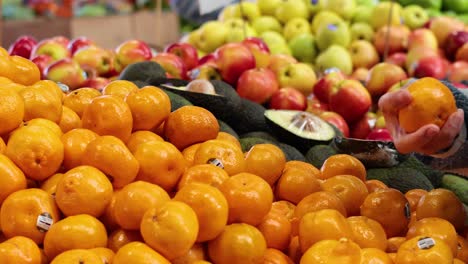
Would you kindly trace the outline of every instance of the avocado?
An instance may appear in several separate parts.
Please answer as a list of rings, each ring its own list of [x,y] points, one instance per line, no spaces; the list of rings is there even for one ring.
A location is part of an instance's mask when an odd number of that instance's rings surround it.
[[[265,119],[268,125],[276,136],[282,141],[295,147],[305,154],[312,146],[319,144],[327,144],[335,137],[336,132],[334,127],[316,115],[305,111],[285,110],[267,110],[265,113]]]
[[[278,139],[269,133],[264,131],[254,131],[250,132],[240,135],[240,138],[253,137],[259,138],[263,138],[272,142],[279,142]]]
[[[439,188],[441,185],[442,177],[444,174],[443,172],[432,168],[424,163],[418,159],[413,155],[411,155],[404,161],[398,165],[398,167],[403,168],[410,168],[418,170],[420,172],[426,176],[435,188]]]
[[[307,162],[320,169],[325,161],[327,159],[331,156],[337,154],[336,150],[332,147],[330,145],[320,144],[321,145],[316,145],[309,149],[305,155],[306,161]]]
[[[262,138],[249,137],[247,138],[240,138],[239,141],[241,145],[242,150],[244,153],[250,150],[254,145],[259,144],[275,144],[272,142]]]
[[[149,85],[147,82],[138,80],[133,80],[135,81],[131,81],[139,88],[142,88],[146,86],[150,86]]]
[[[221,132],[225,132],[230,134],[236,138],[239,139],[239,135],[227,124],[223,121],[218,119],[219,127],[219,131]]]
[[[368,140],[340,137],[336,137],[333,141],[331,145],[336,149],[338,153],[352,155],[361,161],[367,168],[371,168],[392,167],[396,166],[406,159],[408,155],[403,155],[397,151],[393,143],[384,141]]]
[[[242,134],[254,131],[258,131],[271,132],[265,120],[264,114],[266,110],[266,108],[259,104],[244,98],[241,98],[240,107],[238,111],[234,111],[231,109],[226,108],[225,111],[227,115],[226,119],[224,119],[238,134]]]
[[[193,105],[193,104],[184,98],[178,95],[168,91],[163,91],[169,96],[171,103],[171,112],[172,112],[184,106],[189,105]]]
[[[166,73],[161,65],[153,61],[145,61],[141,62],[137,62],[129,65],[121,72],[119,76],[119,80],[137,81],[141,81],[146,82],[152,84],[148,81],[155,78],[164,78]]]
[[[282,150],[286,157],[287,162],[288,161],[295,160],[299,161],[303,161],[305,162],[306,160],[303,154],[296,148],[290,145],[283,143],[277,143],[278,147]]]
[[[185,86],[190,82],[186,80],[171,78],[161,77],[157,76],[159,77],[154,77],[149,79],[148,82],[149,83],[154,86],[161,87],[161,86],[178,87],[183,87]]]
[[[415,169],[409,168],[402,168],[395,167],[391,168],[373,168],[367,170],[367,179],[370,180],[374,179],[379,180],[386,184],[388,187],[396,189],[404,193],[412,189],[422,189],[428,191],[434,189],[434,187],[425,175]]]
[[[450,190],[455,193],[458,197],[464,204],[468,204],[468,179],[460,175],[453,173],[447,173],[442,176],[441,183],[441,188],[444,188]]]

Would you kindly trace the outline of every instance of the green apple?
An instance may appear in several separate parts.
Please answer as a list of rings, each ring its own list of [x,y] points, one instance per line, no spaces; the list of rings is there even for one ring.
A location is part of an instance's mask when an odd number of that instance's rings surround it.
[[[321,0],[319,2],[323,10],[329,10],[334,12],[339,15],[343,18],[347,20],[351,19],[354,14],[356,6],[356,1],[354,0]]]
[[[373,29],[369,24],[361,22],[357,22],[359,23],[355,23],[350,26],[350,32],[352,41],[357,40],[366,40],[372,42],[374,38],[375,33]]]
[[[346,48],[350,44],[351,40],[351,35],[349,30],[349,26],[343,22],[334,23],[323,25],[319,28],[316,34],[317,46],[321,51],[326,49],[332,45],[340,45]]]
[[[280,4],[283,1],[281,0],[257,0],[257,5],[262,15],[274,16],[277,8]]]
[[[443,0],[443,9],[445,10],[449,10],[459,14],[467,14],[468,12],[468,1],[466,0]]]
[[[313,17],[311,28],[313,34],[315,34],[320,26],[326,24],[336,23],[345,21],[340,17],[340,16],[335,13],[331,11],[326,10],[322,10]]]
[[[457,16],[457,20],[458,19],[466,24],[468,24],[468,13],[464,14],[462,14]]]
[[[318,13],[322,8],[319,0],[303,0],[305,3],[308,9],[310,17]]]
[[[234,27],[230,28],[226,38],[227,43],[228,42],[240,42],[249,37],[256,37],[257,33],[251,26],[246,23],[243,27]]]
[[[440,10],[442,6],[442,0],[399,0],[399,3],[403,6],[407,6],[412,4],[420,6],[425,9],[433,9]],[[451,1],[455,1],[453,0],[448,0]],[[463,1],[465,0],[461,0]]]
[[[259,34],[260,34],[266,31],[275,31],[281,33],[282,33],[282,26],[278,20],[275,17],[271,16],[261,16],[254,20],[252,24],[253,29]]]
[[[286,40],[287,41],[291,40],[294,37],[300,34],[305,33],[310,33],[310,26],[309,21],[303,18],[293,18],[286,23],[283,29],[283,35]]]
[[[209,21],[202,25],[200,29],[200,35],[196,46],[201,50],[208,53],[213,51],[220,46],[226,43],[226,39],[229,31],[229,29],[223,22],[217,21]]]
[[[274,55],[278,54],[282,54],[292,56],[292,52],[287,43],[274,43],[270,45],[268,45],[270,52],[270,54]]]
[[[263,40],[269,47],[274,44],[284,44],[286,45],[287,43],[283,36],[279,33],[275,31],[265,31],[258,36],[263,39]]]
[[[373,6],[378,5],[376,4],[380,1],[376,0],[356,0],[356,5],[359,6]]]
[[[279,5],[275,11],[275,15],[277,19],[281,22],[285,24],[286,23],[290,20],[294,18],[303,18],[308,19],[309,17],[309,12],[306,5],[303,0],[282,0],[282,1]]]
[[[197,47],[200,37],[201,29],[196,29],[188,34],[187,41],[190,44],[198,48],[198,45]]]
[[[341,70],[344,74],[348,75],[352,74],[353,66],[352,60],[350,54],[346,48],[339,45],[333,45],[318,55],[316,59],[315,64],[317,68],[321,73],[331,68],[337,68]]]
[[[305,63],[299,63],[290,64],[281,68],[279,72],[277,77],[280,85],[280,87],[291,87],[297,89],[305,95],[309,95],[312,91],[314,85],[317,79],[314,71],[312,67]]]
[[[401,15],[402,9],[401,5],[395,2],[381,2],[374,7],[371,18],[371,24],[375,30],[380,28],[383,26],[388,25],[389,20],[391,25],[401,25]]]
[[[314,63],[317,53],[314,36],[310,33],[303,33],[298,35],[291,39],[288,43],[289,47],[291,50],[292,54],[298,61],[306,63]]]
[[[421,27],[429,20],[429,16],[425,9],[417,5],[409,5],[405,7],[404,6],[402,13],[403,23],[413,30]]]
[[[356,9],[355,13],[351,21],[354,23],[361,22],[366,23],[370,23],[370,22],[374,7],[372,6],[367,6],[363,5],[361,6],[357,6]]]
[[[224,21],[232,18],[236,18],[236,11],[237,5],[236,4],[232,4],[223,8],[223,10],[219,13],[218,18],[219,21]]]
[[[235,6],[234,13],[235,17],[241,18],[248,21],[250,23],[251,23],[257,18],[261,16],[260,10],[259,9],[256,3],[250,2],[241,2],[237,4],[235,4]]]
[[[441,12],[440,10],[432,9],[426,9],[427,15],[428,13],[429,18],[432,18],[441,16]]]

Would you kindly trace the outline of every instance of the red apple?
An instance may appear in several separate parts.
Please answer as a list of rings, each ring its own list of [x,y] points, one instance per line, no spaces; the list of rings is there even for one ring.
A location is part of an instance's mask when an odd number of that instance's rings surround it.
[[[341,131],[344,137],[349,137],[350,132],[349,131],[349,127],[347,123],[343,117],[337,113],[336,112],[328,111],[324,111],[326,112],[322,112],[319,116],[324,120],[333,125],[339,130]]]
[[[60,44],[65,47],[67,47],[68,46],[70,41],[67,37],[63,36],[55,36],[50,39]]]
[[[298,110],[303,111],[307,109],[308,105],[307,98],[301,92],[294,88],[290,87],[285,87],[276,91],[272,96],[269,105],[270,109]]]
[[[216,63],[216,60],[217,58],[215,53],[212,53],[208,54],[198,59],[198,65],[203,65],[207,63]]]
[[[414,64],[416,64],[421,58],[428,57],[440,56],[440,55],[439,51],[426,47],[421,47],[419,48],[410,50],[407,54],[405,65],[405,67],[407,71],[410,76],[413,74],[412,69],[414,69]]]
[[[426,47],[431,49],[436,50],[439,48],[436,36],[434,34],[432,31],[426,28],[420,28],[413,31],[409,34],[408,43],[408,50],[412,50],[414,48]]]
[[[373,112],[368,112],[368,113],[364,115],[358,120],[350,125],[350,137],[353,138],[362,139],[366,139],[369,134],[374,128],[376,121],[376,116]]]
[[[308,96],[307,97],[307,107],[306,111],[317,114],[321,114],[321,113],[329,110],[328,104],[321,101],[312,93]]]
[[[182,42],[178,43],[174,43],[167,46],[164,50],[164,52],[169,53],[171,53],[181,58],[185,65],[187,70],[190,70],[194,68],[198,65],[198,54],[196,48],[192,45],[188,43],[185,43]]]
[[[327,71],[322,77],[318,79],[313,88],[313,94],[321,101],[325,103],[329,103],[329,96],[331,91],[333,87],[342,81],[345,80],[345,76],[341,71],[337,70],[332,70],[334,71]]]
[[[180,57],[176,55],[171,53],[167,53],[163,52],[164,53],[159,53],[152,58],[151,60],[156,62],[160,64],[164,69],[167,73],[172,74],[170,75],[174,78],[187,80],[188,78],[186,66],[183,61]]]
[[[32,51],[37,43],[36,39],[30,36],[22,36],[18,38],[17,38],[14,43],[11,44],[8,50],[9,55],[15,55],[23,57],[29,59],[31,56]]]
[[[96,77],[94,78],[90,78],[85,81],[82,85],[82,87],[86,87],[93,88],[98,90],[102,90],[107,84],[111,82],[109,79],[102,77]]]
[[[468,31],[455,31],[450,34],[447,38],[444,48],[445,48],[445,54],[449,59],[454,60],[457,52],[461,47],[467,43],[468,43]]]
[[[442,16],[434,18],[430,25],[430,30],[433,32],[437,39],[439,46],[439,47],[443,47],[445,44],[448,37],[452,32],[459,31],[464,29],[464,24],[462,21],[452,17],[445,16]]]
[[[420,59],[414,66],[413,72],[414,72],[413,76],[417,78],[430,77],[432,77],[438,79],[443,79],[446,77],[447,73],[447,66],[443,59],[439,57],[427,57]]]
[[[339,114],[346,120],[348,124],[356,121],[362,117],[369,109],[372,103],[372,99],[369,91],[358,81],[349,79],[343,81],[337,85],[332,88],[329,99],[329,104],[330,110],[335,112]]]
[[[386,141],[393,141],[391,134],[388,129],[384,128],[375,128],[367,135],[366,140]]]
[[[388,91],[391,86],[398,82],[402,80],[407,79],[407,75],[405,71],[400,67],[394,64],[388,63],[383,62],[376,65],[371,69],[367,80],[365,85],[372,97],[378,97],[382,95]]]
[[[216,64],[212,63],[208,63],[200,65],[188,72],[188,75],[189,79],[193,80],[197,79],[216,80],[222,80],[221,75],[218,68]]]
[[[465,80],[468,80],[468,62],[464,61],[457,61],[450,66],[448,74],[448,78],[450,82],[455,83],[459,83]]]
[[[288,55],[282,54],[275,54],[270,56],[269,65],[268,63],[268,68],[272,70],[275,74],[278,77],[280,70],[282,67],[293,63],[297,63],[297,60],[293,57]]]
[[[223,80],[235,87],[239,78],[243,72],[250,69],[255,68],[255,58],[250,50],[244,45],[240,43],[228,43],[218,48],[215,52],[217,57],[216,62],[220,70]]]
[[[93,46],[95,46],[94,42],[91,40],[85,37],[79,37],[70,41],[67,47],[72,55],[76,54],[75,53],[75,52],[84,47]]]
[[[459,48],[456,54],[456,61],[464,61],[468,62],[468,43],[466,43],[461,47]]]
[[[117,72],[121,72],[124,68],[130,64],[138,62],[150,60],[153,56],[151,48],[145,42],[137,40],[130,40],[124,42],[117,47],[115,51],[116,55],[115,60],[115,68]]]
[[[270,99],[273,94],[279,90],[279,85],[275,75],[271,70],[267,69],[259,69],[255,68],[248,70],[244,71],[238,80],[236,89],[240,97],[245,98],[258,103],[262,104],[266,102]]]
[[[71,57],[70,56],[70,52],[67,48],[67,47],[62,45],[62,44],[51,39],[45,39],[41,41],[40,41],[34,48],[31,53],[30,58],[33,58],[39,55],[47,55],[53,58],[54,60],[55,61],[67,58]]]
[[[81,67],[82,69],[89,70],[94,70],[99,76],[103,76],[109,73],[111,69],[111,55],[105,50],[101,48],[94,46],[88,46],[77,50],[73,56],[73,60],[77,62]]]
[[[366,68],[358,68],[356,69],[355,69],[350,77],[352,79],[359,81],[363,83],[365,83],[366,80],[368,76],[370,70]]]
[[[248,37],[242,41],[242,45],[243,44],[251,51],[255,58],[257,68],[263,68],[268,67],[268,66],[270,59],[270,51],[266,43],[260,38],[252,37]]]
[[[46,68],[45,73],[46,78],[53,81],[62,83],[68,86],[72,90],[82,87],[83,83],[85,82],[87,78],[86,74],[83,70],[78,63],[69,58],[67,58],[55,62],[50,65]]]
[[[45,70],[50,64],[54,62],[53,58],[47,55],[40,55],[33,58],[32,61],[33,62],[36,64],[40,71],[41,75],[41,79],[45,79],[45,73],[44,75]]]
[[[376,33],[374,39],[374,45],[379,54],[382,55],[384,54],[387,41],[387,35],[389,31],[388,44],[388,55],[398,52],[405,51],[407,47],[408,39],[410,32],[409,28],[404,25],[392,25],[390,26],[384,26],[379,29]]]
[[[402,68],[405,68],[405,64],[407,55],[407,53],[403,52],[396,52],[387,57],[384,62],[394,64]]]

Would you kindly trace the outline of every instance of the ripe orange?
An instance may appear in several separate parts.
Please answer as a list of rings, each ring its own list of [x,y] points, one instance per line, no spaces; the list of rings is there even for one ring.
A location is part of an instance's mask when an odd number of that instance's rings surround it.
[[[25,126],[14,131],[8,141],[5,153],[26,175],[29,178],[35,180],[44,180],[57,172],[64,158],[64,146],[59,137],[52,130],[37,126]]]
[[[344,264],[353,264],[360,263],[361,257],[361,250],[359,246],[351,240],[347,238],[342,238],[335,240],[327,239],[319,241],[306,250],[300,261],[301,264],[314,263]]]
[[[105,86],[102,90],[102,94],[105,95],[112,95],[118,97],[122,99],[125,99],[129,94],[138,90],[138,86],[137,86],[132,82],[125,80],[114,80]]]
[[[206,253],[205,246],[206,244],[199,243],[195,243],[190,249],[187,253],[182,256],[172,260],[172,264],[179,264],[196,263],[199,261],[203,261],[207,258]]]
[[[11,263],[18,264],[40,264],[42,260],[41,252],[37,244],[32,240],[26,237],[22,236],[15,236],[1,243],[0,244],[0,263],[4,263],[7,264]]]
[[[99,220],[105,225],[107,230],[111,232],[118,229],[120,227],[117,223],[116,218],[114,214],[115,208],[115,202],[117,194],[122,190],[120,189],[114,189],[114,191],[111,200],[106,209],[104,213],[100,218]]]
[[[62,264],[83,263],[87,263],[94,264],[103,263],[98,255],[90,250],[82,249],[71,249],[73,250],[68,250],[61,253],[54,258],[50,264]]]
[[[107,264],[111,264],[113,260],[113,258],[115,254],[111,249],[103,247],[99,247],[97,248],[93,248],[88,250],[94,253],[100,258],[101,262],[102,263]]]
[[[44,249],[46,256],[51,260],[61,253],[73,249],[89,249],[99,247],[105,247],[107,244],[107,234],[104,225],[97,219],[89,215],[81,214],[82,215],[69,216],[59,221],[52,225],[47,233],[46,233],[44,241]]]
[[[359,215],[360,213],[360,207],[368,195],[368,191],[366,186],[364,182],[358,178],[352,175],[337,175],[332,177],[325,180],[322,184],[322,190],[335,193],[342,201],[346,209],[348,216]]]
[[[299,237],[300,236],[296,235],[291,238],[290,244],[287,251],[288,255],[289,258],[293,260],[294,263],[299,263],[302,256],[303,255],[301,250],[299,241]]]
[[[6,148],[6,145],[4,140],[0,137],[0,154],[3,154]]]
[[[44,190],[45,191],[54,197],[56,192],[56,188],[58,183],[63,177],[64,174],[62,173],[57,173],[53,175],[46,180],[41,183],[40,189]]]
[[[65,133],[73,129],[82,127],[81,126],[81,120],[79,116],[72,110],[69,108],[65,106],[63,106],[61,119],[60,120],[58,124],[61,129],[62,132]]]
[[[373,192],[378,189],[386,189],[389,187],[386,184],[378,180],[374,179],[370,180],[366,180],[365,183],[369,193]]]
[[[186,166],[184,159],[180,151],[175,146],[168,142],[162,141],[152,141],[150,142],[146,142],[138,145],[133,155],[139,164],[139,169],[136,180],[146,181],[160,186],[168,192],[173,191],[185,170]]]
[[[408,240],[401,245],[398,250],[395,263],[401,264],[412,263],[429,263],[448,264],[452,264],[453,260],[453,255],[451,250],[449,246],[442,240],[438,238],[430,236],[417,236]]]
[[[361,161],[354,157],[350,155],[346,154],[337,154],[331,156],[325,160],[321,168],[320,167],[321,173],[321,179],[327,179],[337,175],[353,175],[365,182],[367,173],[365,168]]]
[[[199,225],[195,211],[190,206],[185,203],[177,201],[168,201],[159,207],[149,209],[143,216],[140,227],[140,231],[145,242],[151,247],[160,253],[168,259],[171,260],[186,254],[195,243],[199,229]]]
[[[43,118],[48,119],[56,123],[59,123],[62,113],[62,102],[63,94],[59,87],[55,82],[48,80],[43,80],[38,82],[31,86],[28,86],[18,92],[22,97],[24,101],[24,120],[27,121],[36,118]]]
[[[81,164],[95,167],[105,173],[110,178],[114,188],[120,188],[135,180],[136,177],[139,170],[139,165],[138,161],[119,138],[112,136],[101,136],[88,143],[82,157]]]
[[[444,125],[449,116],[458,110],[452,93],[448,87],[447,87],[437,79],[430,77],[425,78],[422,78],[410,84],[407,88],[412,97],[412,100],[410,104],[399,111],[398,117],[400,125],[407,133],[411,133],[423,126],[429,124],[434,124],[440,127]],[[426,103],[431,101],[431,104]]]
[[[210,164],[202,164],[200,165],[195,165],[190,167],[186,169],[181,178],[178,184],[177,190],[179,190],[189,183],[195,183],[195,182],[208,184],[214,187],[219,188],[223,183],[223,182],[229,178],[229,176],[226,171],[214,165]]]
[[[191,145],[183,149],[182,152],[183,155],[185,160],[188,167],[191,167],[193,164],[195,154],[201,144],[202,143],[198,143]]]
[[[283,215],[270,211],[263,220],[257,227],[263,235],[266,241],[268,248],[272,248],[283,251],[287,249],[290,243],[292,226],[290,221],[285,214]]]
[[[360,264],[371,264],[375,263],[382,264],[393,264],[393,260],[391,258],[386,252],[376,248],[362,248],[361,251],[361,260]]]
[[[199,225],[199,230],[196,242],[205,242],[213,239],[222,232],[227,223],[228,217],[228,203],[222,192],[215,187],[202,183],[195,183],[197,182],[187,184],[178,191],[172,200],[184,202],[189,205],[196,213]]]
[[[27,188],[26,178],[24,174],[6,155],[0,154],[0,176],[1,174],[0,181],[0,206],[6,198],[11,194],[17,191]]]
[[[286,163],[286,158],[282,150],[278,147],[272,144],[257,144],[252,147],[248,151],[245,155],[246,164],[245,171],[259,176],[265,180],[271,185],[273,186],[282,174],[284,167]]]
[[[138,242],[142,242],[143,240],[139,231],[134,231],[121,229],[117,229],[112,232],[108,237],[108,241],[107,248],[111,249],[113,252],[117,252],[120,248],[129,243],[137,241]]]
[[[392,238],[388,238],[387,243],[387,247],[386,252],[389,253],[396,253],[401,245],[402,244],[406,241],[406,237],[390,237]]]
[[[263,263],[266,264],[294,264],[294,262],[285,254],[281,251],[277,249],[271,248],[267,248],[265,252],[264,257]]]
[[[205,164],[214,163],[219,163],[230,176],[243,172],[245,172],[245,162],[244,155],[242,151],[239,147],[232,143],[221,140],[209,140],[200,144],[194,156],[193,165]]]
[[[241,146],[239,140],[234,136],[226,132],[220,131],[217,136],[216,139],[223,140],[230,142],[236,145],[240,148],[241,148]]]
[[[131,110],[133,118],[133,130],[148,130],[160,126],[164,122],[171,112],[171,103],[167,94],[157,87],[151,86],[147,86],[131,92],[125,97],[125,102],[127,103]]]
[[[37,126],[49,129],[56,135],[59,137],[60,137],[64,134],[63,133],[59,125],[56,123],[50,120],[43,118],[35,118],[24,122],[22,125],[23,126],[27,126],[31,127],[32,126]]]
[[[410,206],[411,212],[415,212],[418,204],[421,198],[422,197],[428,193],[428,191],[421,189],[411,189],[405,193],[405,196],[408,201]]]
[[[105,135],[111,135],[116,137],[125,142],[128,140],[131,134],[133,121],[132,114],[128,104],[118,97],[110,95],[103,95],[92,99],[91,103],[85,107],[82,117],[82,127],[93,131],[102,136]]]
[[[25,105],[22,97],[16,91],[9,89],[4,88],[0,88],[0,98],[2,99],[2,103],[0,106],[0,122],[2,125],[0,128],[0,135],[4,135],[9,133],[18,127],[19,127],[23,120],[24,115],[25,111],[24,112]]]
[[[458,230],[463,229],[466,217],[465,210],[463,205],[459,198],[451,191],[446,189],[438,188],[440,189],[434,189],[430,191],[425,195],[421,197],[416,209],[416,216],[418,220],[429,217],[437,217],[442,218],[452,223],[453,226]]]
[[[361,248],[375,248],[380,250],[385,251],[387,247],[387,237],[385,231],[379,222],[365,216],[353,216],[347,218],[348,223],[351,228],[353,235],[353,241],[357,243]]]
[[[3,234],[8,238],[16,236],[24,236],[29,238],[38,244],[42,243],[44,239],[45,233],[49,227],[49,225],[37,224],[38,218],[48,220],[55,224],[59,219],[59,212],[54,200],[48,193],[40,189],[31,188],[31,189],[19,190],[8,196],[4,201],[1,207],[0,214],[0,224]]]
[[[166,191],[157,185],[142,181],[136,181],[127,185],[116,194],[113,209],[113,216],[120,227],[129,230],[138,230],[143,216],[146,211],[152,208],[160,208],[165,203],[170,200],[170,198]]]
[[[332,209],[322,209],[322,210],[305,214],[300,220],[299,227],[299,239],[301,250],[304,253],[312,246],[316,243],[322,240],[348,238],[352,239],[353,235],[352,229],[344,216],[339,211]]]
[[[456,258],[457,258],[462,261],[467,262],[468,260],[468,243],[462,236],[458,235],[457,238],[458,244]]]
[[[465,262],[457,258],[454,258],[453,260],[453,264],[465,264]]]
[[[58,183],[56,187],[55,200],[62,213],[66,216],[81,214],[88,214],[95,217],[101,216],[105,211],[112,198],[113,188],[111,183],[104,173],[94,167],[88,166],[78,166],[66,172],[62,178]]]
[[[412,225],[410,226],[406,236],[407,240],[417,236],[429,236],[440,239],[446,243],[451,249],[454,256],[456,256],[458,249],[458,235],[455,229],[451,223],[444,219],[439,218],[435,217],[429,217],[417,221]]]
[[[219,124],[215,116],[207,110],[203,108],[195,106],[184,106],[170,113],[164,125],[164,135],[167,140],[173,144],[180,150],[181,150],[193,144],[202,142],[216,138],[219,131]]]
[[[366,216],[379,222],[385,230],[387,237],[402,236],[406,234],[406,233],[410,218],[410,213],[408,201],[401,192],[392,188],[387,189],[380,189],[371,193],[367,196],[362,204],[360,209],[361,215]]]
[[[269,213],[278,214],[282,216],[285,216],[288,220],[292,220],[294,217],[294,212],[296,207],[297,206],[292,203],[288,201],[282,200],[278,200],[274,202],[273,203]]]
[[[311,194],[307,196],[298,203],[295,209],[294,214],[300,220],[306,213],[318,211],[324,209],[332,209],[336,210],[346,217],[347,215],[346,209],[342,201],[335,193],[326,191],[320,191]]]
[[[92,99],[101,95],[101,94],[97,89],[91,88],[79,88],[65,95],[65,96],[63,100],[63,106],[67,107],[73,111],[81,118],[83,114],[84,110],[87,105],[91,103]]]
[[[208,252],[211,260],[217,264],[234,264],[257,263],[262,263],[267,248],[265,240],[262,234],[258,229],[251,225],[243,223],[235,223],[227,226],[221,234],[216,238],[208,242]]]
[[[322,190],[321,185],[319,181],[319,177],[320,171],[313,166],[307,167],[307,165],[297,166],[293,165],[295,164],[306,163],[299,161],[288,161],[276,185],[275,192],[277,198],[280,199],[289,201],[297,205],[302,199],[308,195]]]
[[[115,255],[113,260],[113,264],[130,264],[128,263],[137,264],[145,264],[149,263],[156,264],[171,264],[171,262],[145,244],[140,242],[132,242],[125,245],[117,251]]]
[[[129,139],[126,144],[129,150],[133,153],[134,153],[138,145],[146,142],[153,141],[164,141],[160,136],[150,131],[143,130],[141,131],[136,131],[132,133]]]
[[[229,214],[228,223],[233,223],[240,222],[256,226],[261,223],[263,219],[268,213],[270,211],[273,200],[273,194],[270,185],[262,178],[253,174],[247,173],[239,173],[228,178],[219,188],[227,200],[229,207]]]
[[[68,170],[81,165],[81,161],[87,146],[90,142],[96,139],[99,135],[92,131],[87,129],[81,128],[77,128],[79,129],[74,129],[67,132],[61,137],[62,142],[64,146],[64,155],[63,166]]]

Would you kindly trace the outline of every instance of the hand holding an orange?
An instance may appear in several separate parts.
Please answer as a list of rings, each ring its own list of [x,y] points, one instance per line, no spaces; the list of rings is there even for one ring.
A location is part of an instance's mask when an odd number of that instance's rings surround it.
[[[379,101],[379,107],[382,111],[386,121],[387,127],[392,134],[396,148],[402,153],[417,152],[428,155],[434,154],[451,146],[459,133],[461,132],[464,122],[464,113],[462,109],[457,109],[454,97],[450,89],[441,82],[433,78],[427,77],[414,81],[410,81],[406,87],[400,90],[394,92],[390,92],[382,96]]]

